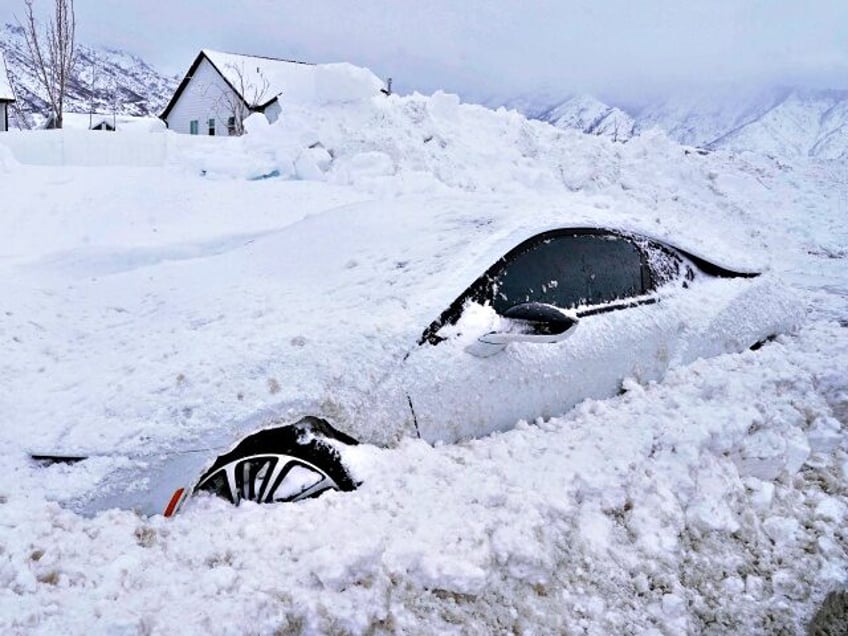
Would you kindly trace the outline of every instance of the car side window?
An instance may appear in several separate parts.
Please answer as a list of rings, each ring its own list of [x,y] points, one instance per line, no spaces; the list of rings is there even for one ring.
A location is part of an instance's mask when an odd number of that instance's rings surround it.
[[[493,276],[490,290],[492,307],[500,314],[511,307],[526,302],[542,302],[564,308],[572,308],[582,305],[595,305],[644,294],[649,288],[650,282],[641,252],[635,244],[626,238],[609,234],[575,234],[547,238],[528,246],[526,250],[514,255],[501,271]]]
[[[506,254],[490,268],[425,331],[421,339],[435,343],[441,340],[436,333],[441,326],[455,323],[468,301],[491,306],[501,315],[510,307],[529,302],[540,302],[566,309],[603,304],[644,295],[673,278],[677,265],[673,255],[642,240],[604,230],[573,229],[548,232],[529,239]]]

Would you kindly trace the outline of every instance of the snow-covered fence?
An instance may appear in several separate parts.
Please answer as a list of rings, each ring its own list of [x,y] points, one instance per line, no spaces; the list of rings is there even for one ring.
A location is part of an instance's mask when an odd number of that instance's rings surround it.
[[[64,166],[127,166],[144,167],[161,166],[171,162],[185,151],[201,150],[210,145],[220,146],[229,140],[218,138],[180,136],[172,133],[124,132],[111,132],[65,129],[61,130],[13,131],[3,134],[0,144],[8,147],[15,159],[22,164]]]

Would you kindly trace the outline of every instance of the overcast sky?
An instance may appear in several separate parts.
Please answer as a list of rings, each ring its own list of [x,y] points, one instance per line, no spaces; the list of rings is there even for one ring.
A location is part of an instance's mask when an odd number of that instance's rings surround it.
[[[431,92],[440,88],[459,93],[467,99],[484,99],[493,95],[517,95],[547,87],[555,93],[589,92],[610,100],[635,101],[654,93],[715,83],[736,82],[747,86],[779,83],[848,89],[848,0],[543,0],[522,2],[502,0],[318,0],[304,1],[260,0],[176,0],[168,3],[148,0],[76,0],[78,40],[91,45],[104,45],[132,51],[162,71],[182,76],[201,47],[318,62],[347,61],[372,68],[380,77],[393,77],[397,90]],[[0,0],[0,18],[12,22],[14,13],[22,14],[23,0]],[[35,0],[37,7],[49,7],[53,0]]]

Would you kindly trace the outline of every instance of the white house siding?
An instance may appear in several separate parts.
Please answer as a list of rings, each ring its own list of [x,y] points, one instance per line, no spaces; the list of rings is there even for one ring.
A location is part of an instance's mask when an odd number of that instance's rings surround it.
[[[194,120],[198,121],[198,135],[209,135],[208,121],[215,118],[215,135],[227,135],[227,121],[233,116],[230,99],[236,95],[206,58],[202,60],[166,119],[169,129],[179,133],[190,133],[190,122]]]

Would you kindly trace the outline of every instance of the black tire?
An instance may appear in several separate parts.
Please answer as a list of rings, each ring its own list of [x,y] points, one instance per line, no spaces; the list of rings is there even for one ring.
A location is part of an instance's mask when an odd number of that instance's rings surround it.
[[[208,492],[228,500],[236,505],[243,500],[267,503],[294,501],[315,497],[328,490],[352,491],[357,485],[344,466],[337,450],[326,440],[333,440],[349,445],[357,445],[356,440],[336,430],[325,421],[315,417],[305,417],[294,424],[260,431],[243,440],[231,451],[219,457],[199,480],[194,492]]]
[[[811,636],[843,636],[848,633],[848,590],[838,590],[829,592],[808,625],[807,633]]]

